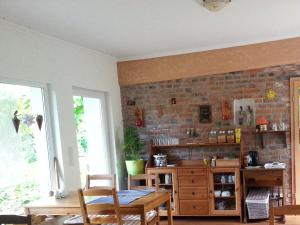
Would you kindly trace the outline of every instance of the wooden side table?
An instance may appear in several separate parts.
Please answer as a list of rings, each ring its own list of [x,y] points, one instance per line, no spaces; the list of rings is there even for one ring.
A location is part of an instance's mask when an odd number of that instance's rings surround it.
[[[243,197],[242,195],[243,203],[243,220],[246,224],[248,222],[247,213],[246,199],[248,191],[249,188],[254,187],[263,187],[276,188],[274,187],[282,188],[283,193],[282,202],[283,206],[285,203],[285,191],[284,184],[285,182],[284,177],[284,173],[285,169],[272,169],[258,168],[254,168],[252,169],[241,169],[242,173],[243,189]],[[277,200],[280,200],[281,196],[277,196],[280,198]]]

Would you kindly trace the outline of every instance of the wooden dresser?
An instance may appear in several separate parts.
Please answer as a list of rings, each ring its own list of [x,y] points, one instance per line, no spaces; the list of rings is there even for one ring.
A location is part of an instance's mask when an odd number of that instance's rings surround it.
[[[190,144],[151,146],[149,154],[150,156],[147,163],[146,170],[147,174],[157,174],[160,181],[159,187],[166,190],[171,194],[172,210],[174,216],[239,216],[241,219],[241,187],[240,176],[241,154],[236,164],[227,166],[223,165],[218,167],[212,167],[203,165],[203,160],[180,160],[176,166],[170,167],[154,167],[153,155],[158,154],[160,150],[169,151],[180,148],[190,152],[196,151],[200,148],[232,148],[239,149],[239,154],[243,144],[239,143],[200,143],[196,144]],[[166,214],[164,207],[162,205],[160,212],[162,216]],[[220,194],[223,192],[228,192],[226,193]]]
[[[179,211],[181,215],[209,215],[208,196],[208,185],[207,168],[194,168],[178,168],[177,172],[178,177],[179,195],[179,206],[180,210]]]

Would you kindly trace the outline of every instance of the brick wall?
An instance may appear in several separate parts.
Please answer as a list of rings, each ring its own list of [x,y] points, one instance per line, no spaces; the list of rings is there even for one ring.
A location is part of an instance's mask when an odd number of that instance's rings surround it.
[[[230,73],[218,75],[213,75],[173,80],[153,83],[125,86],[121,87],[122,107],[124,126],[134,125],[134,106],[127,105],[127,100],[135,100],[136,106],[144,108],[144,113],[145,127],[139,129],[140,136],[146,143],[144,151],[144,158],[146,159],[150,141],[154,137],[161,135],[180,137],[181,140],[185,139],[189,142],[186,132],[186,128],[194,128],[198,136],[194,141],[207,141],[209,131],[213,129],[217,130],[234,128],[234,124],[233,120],[223,121],[221,111],[221,100],[224,99],[230,102],[233,109],[233,100],[238,99],[251,98],[255,99],[256,117],[261,116],[265,116],[269,121],[273,122],[286,121],[290,126],[289,78],[292,76],[300,76],[300,65],[285,65],[268,68]],[[259,139],[253,133],[254,128],[251,129],[242,127],[245,147],[242,151],[246,152],[249,150],[258,150],[261,162],[275,161],[279,161],[287,163],[288,167],[286,175],[287,182],[286,187],[289,191],[291,184],[290,173],[291,175],[290,166],[291,155],[290,144],[290,132],[284,137],[277,134],[268,135],[265,140],[265,148],[261,148]],[[199,105],[208,104],[212,106],[212,123],[208,124],[199,123]],[[193,151],[193,157],[199,159],[203,156],[203,152],[213,152],[213,154],[220,154],[231,151],[223,148],[214,149],[197,149]],[[184,149],[178,149],[168,153],[168,159],[172,161],[181,158],[188,158],[188,152]],[[277,93],[277,97],[271,101],[265,99],[266,89],[273,88]],[[177,104],[171,105],[171,98],[176,98]],[[287,145],[285,145],[285,139],[286,137]]]

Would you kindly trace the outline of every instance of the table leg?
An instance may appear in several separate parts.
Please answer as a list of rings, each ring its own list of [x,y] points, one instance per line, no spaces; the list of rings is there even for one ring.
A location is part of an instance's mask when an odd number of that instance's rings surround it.
[[[172,211],[171,204],[171,200],[169,197],[169,199],[166,203],[167,210],[168,220],[168,225],[173,225]]]
[[[145,217],[146,213],[144,210],[143,213],[141,213],[140,217],[141,215],[141,225],[146,225],[146,215]]]

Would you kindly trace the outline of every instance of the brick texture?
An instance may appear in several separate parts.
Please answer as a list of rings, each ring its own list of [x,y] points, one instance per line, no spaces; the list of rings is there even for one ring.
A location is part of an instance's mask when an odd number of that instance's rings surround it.
[[[202,77],[180,79],[161,82],[133,85],[121,87],[122,106],[122,110],[124,122],[124,127],[135,124],[134,117],[134,106],[127,105],[127,100],[135,100],[137,106],[144,109],[144,113],[145,127],[139,129],[140,136],[146,143],[143,156],[146,160],[150,141],[153,137],[162,136],[170,136],[178,137],[182,140],[189,141],[207,141],[209,130],[224,130],[234,128],[234,120],[222,121],[221,102],[224,99],[231,103],[233,115],[233,100],[238,99],[251,98],[255,99],[256,117],[261,116],[265,116],[270,122],[276,122],[285,121],[290,126],[289,77],[300,76],[300,65],[285,65],[274,67],[216,75]],[[285,162],[287,166],[286,178],[287,182],[285,187],[287,195],[290,196],[291,179],[290,178],[291,171],[290,167],[291,155],[290,133],[287,133],[285,137],[275,134],[266,136],[265,141],[265,148],[261,148],[260,143],[260,139],[253,134],[254,128],[242,127],[245,146],[243,150],[245,154],[250,150],[258,150],[259,156],[261,162],[278,161]],[[205,154],[224,155],[228,153],[237,152],[237,149],[228,149],[218,148],[208,149],[193,149],[192,156],[193,159],[201,159]],[[212,123],[208,124],[199,123],[199,105],[204,105],[206,104],[211,105],[212,111]],[[174,149],[174,151],[168,153],[168,161],[175,161],[181,158],[186,159],[190,157],[188,149]],[[265,98],[266,90],[272,88],[277,92],[277,96],[274,100],[270,101]],[[193,140],[189,140],[186,134],[186,128],[194,128],[198,136]],[[171,105],[171,98],[176,98],[177,101],[175,105]],[[287,201],[291,201],[288,197]]]

